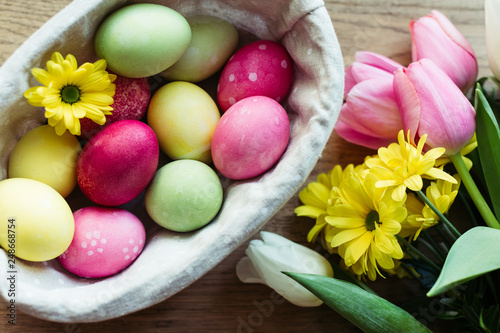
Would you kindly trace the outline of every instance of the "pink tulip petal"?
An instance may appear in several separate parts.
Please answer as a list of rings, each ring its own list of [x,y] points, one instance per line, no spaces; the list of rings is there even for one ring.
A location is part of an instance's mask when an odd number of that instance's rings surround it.
[[[407,75],[408,68],[406,69],[400,69],[395,72],[393,85],[396,100],[402,119],[405,133],[410,129],[410,137],[413,142],[415,142],[415,136],[416,136],[420,120],[420,112],[421,110],[419,97],[412,82]]]
[[[447,17],[440,12],[436,10],[431,10],[431,16],[438,22],[442,29],[446,32],[448,36],[468,52],[472,55],[475,55],[474,51],[469,43],[466,39],[457,29]]]
[[[356,80],[353,75],[352,72],[352,65],[350,65],[346,68],[345,72],[345,76],[344,93],[344,98],[346,98],[351,89],[357,84]]]
[[[395,98],[393,88],[393,77],[386,79],[373,79],[364,81],[356,85],[351,91],[348,96],[346,104],[355,123],[356,122],[362,127],[366,129],[364,131],[358,128],[358,131],[371,136],[394,139],[397,138],[398,133],[403,127],[402,121]]]
[[[402,65],[385,56],[377,54],[372,52],[364,51],[360,51],[355,53],[355,58],[357,62],[364,63],[383,70],[391,74],[392,74],[399,68],[403,67]]]
[[[357,132],[364,133],[369,132],[369,130],[363,127],[353,116],[351,112],[351,108],[348,107],[347,103],[344,103],[341,108],[341,110],[338,118],[338,122],[342,121],[345,125],[350,127]]]
[[[366,80],[375,79],[383,79],[383,78],[392,80],[393,76],[393,73],[390,73],[384,70],[364,63],[358,62],[354,62],[351,66],[351,71],[352,75],[356,81],[358,83],[362,82]]]
[[[356,131],[349,126],[348,126],[339,119],[336,124],[335,129],[336,133],[345,140],[352,143],[372,149],[377,149],[381,147],[387,147],[390,143],[398,141],[395,139],[393,140],[375,137],[363,134]]]

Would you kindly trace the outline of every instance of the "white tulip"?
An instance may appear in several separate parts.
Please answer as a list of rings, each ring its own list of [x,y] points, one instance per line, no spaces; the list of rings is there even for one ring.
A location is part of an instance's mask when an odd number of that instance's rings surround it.
[[[490,68],[496,78],[500,79],[500,9],[500,0],[485,0],[485,12],[486,44],[488,60]]]
[[[245,283],[261,283],[269,286],[286,299],[297,306],[308,307],[312,307],[321,305],[322,301],[298,283],[281,272],[285,271],[289,272],[315,274],[333,277],[333,271],[331,266],[327,259],[311,249],[299,244],[293,242],[279,235],[269,232],[260,232],[262,240],[252,240],[249,245],[246,251],[247,257],[243,257],[238,263],[236,267],[236,272],[239,279]]]

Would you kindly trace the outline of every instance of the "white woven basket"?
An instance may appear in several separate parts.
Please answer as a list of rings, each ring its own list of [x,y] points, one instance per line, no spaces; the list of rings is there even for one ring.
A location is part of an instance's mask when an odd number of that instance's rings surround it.
[[[294,82],[285,106],[291,121],[291,138],[288,148],[277,165],[263,176],[246,181],[224,181],[225,196],[222,209],[214,221],[199,231],[183,234],[177,234],[160,228],[149,219],[141,201],[135,201],[127,207],[144,222],[147,230],[147,239],[143,252],[131,266],[117,275],[103,279],[86,279],[77,277],[64,270],[57,260],[39,263],[16,260],[17,276],[16,307],[25,313],[48,320],[62,322],[95,322],[122,316],[161,302],[189,285],[211,269],[256,232],[288,201],[304,182],[316,163],[332,131],[342,103],[344,67],[340,50],[331,20],[321,0],[163,0],[151,1],[168,6],[184,15],[205,14],[221,17],[231,22],[241,31],[247,31],[260,38],[280,41],[286,48],[295,62],[296,69]],[[76,0],[49,21],[17,50],[0,69],[0,179],[6,179],[8,159],[17,141],[28,131],[45,122],[42,109],[29,106],[23,96],[23,92],[37,83],[29,73],[32,67],[43,68],[53,52],[70,53],[76,56],[79,63],[95,60],[93,37],[98,26],[105,16],[123,5],[141,1],[107,0]],[[6,253],[0,250],[0,275],[8,271]],[[1,296],[8,301],[8,280],[0,278]],[[83,204],[68,200],[74,209]]]

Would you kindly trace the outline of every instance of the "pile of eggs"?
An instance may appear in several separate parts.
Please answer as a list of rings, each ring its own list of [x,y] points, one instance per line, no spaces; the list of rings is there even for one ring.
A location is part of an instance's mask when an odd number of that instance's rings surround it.
[[[140,254],[146,242],[145,226],[135,215],[121,207],[144,194],[144,205],[150,218],[162,227],[177,232],[188,232],[201,228],[213,220],[221,208],[224,196],[220,178],[244,180],[263,174],[277,162],[287,148],[290,132],[288,115],[280,103],[284,101],[290,89],[294,74],[292,60],[282,44],[267,40],[254,41],[238,49],[238,32],[232,24],[222,19],[211,16],[184,17],[173,9],[157,4],[133,4],[119,9],[107,17],[98,28],[95,38],[95,49],[98,57],[107,61],[109,71],[117,75],[113,109],[104,126],[100,126],[88,119],[81,119],[81,137],[76,137],[66,132],[60,137],[50,125],[43,125],[33,129],[19,140],[9,159],[8,179],[0,181],[0,222],[15,225],[15,238],[5,234],[6,225],[0,233],[0,245],[16,257],[30,261],[44,261],[57,258],[63,267],[75,275],[88,278],[99,278],[113,275],[129,266]],[[72,212],[66,198],[77,189],[94,204]],[[218,78],[216,102],[198,83],[212,77]],[[148,82],[148,77],[161,77],[168,82],[152,93]]]

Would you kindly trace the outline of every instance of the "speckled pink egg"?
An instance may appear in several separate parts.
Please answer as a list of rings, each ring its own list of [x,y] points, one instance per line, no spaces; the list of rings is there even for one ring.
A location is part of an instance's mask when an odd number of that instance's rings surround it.
[[[159,146],[156,135],[150,127],[144,123],[136,120],[121,120],[105,127],[90,139],[82,150],[77,161],[77,182],[84,195],[96,204],[104,206],[117,206],[125,203],[137,197],[147,186],[155,174],[159,159]]]
[[[75,233],[69,248],[57,258],[64,268],[76,275],[87,278],[97,278],[106,277],[118,273],[130,265],[139,255],[144,247],[146,236],[145,229],[141,221],[133,214],[123,209],[100,207],[95,206],[82,208],[74,212],[75,226]]]
[[[217,93],[217,97],[219,105],[222,111],[227,110],[231,105],[244,98],[252,96],[267,96],[281,103],[286,97],[290,89],[293,79],[294,72],[292,60],[285,48],[280,44],[276,42],[268,40],[260,40],[248,44],[240,49],[229,59],[222,72],[219,82]]]
[[[146,78],[130,78],[117,75],[117,79],[113,82],[116,86],[113,104],[111,106],[113,107],[112,114],[106,116],[106,121],[105,125],[100,125],[88,118],[83,118],[80,120],[81,128],[81,138],[88,139],[105,126],[117,121],[126,119],[139,120],[143,118],[146,112],[151,95],[149,84]]]
[[[290,127],[287,113],[279,103],[269,97],[261,96],[253,96],[241,100],[233,105],[224,113],[215,129],[212,141],[212,156],[215,167],[222,175],[228,178],[238,180],[251,178],[261,174],[271,168],[279,159],[285,150],[289,141]]]

